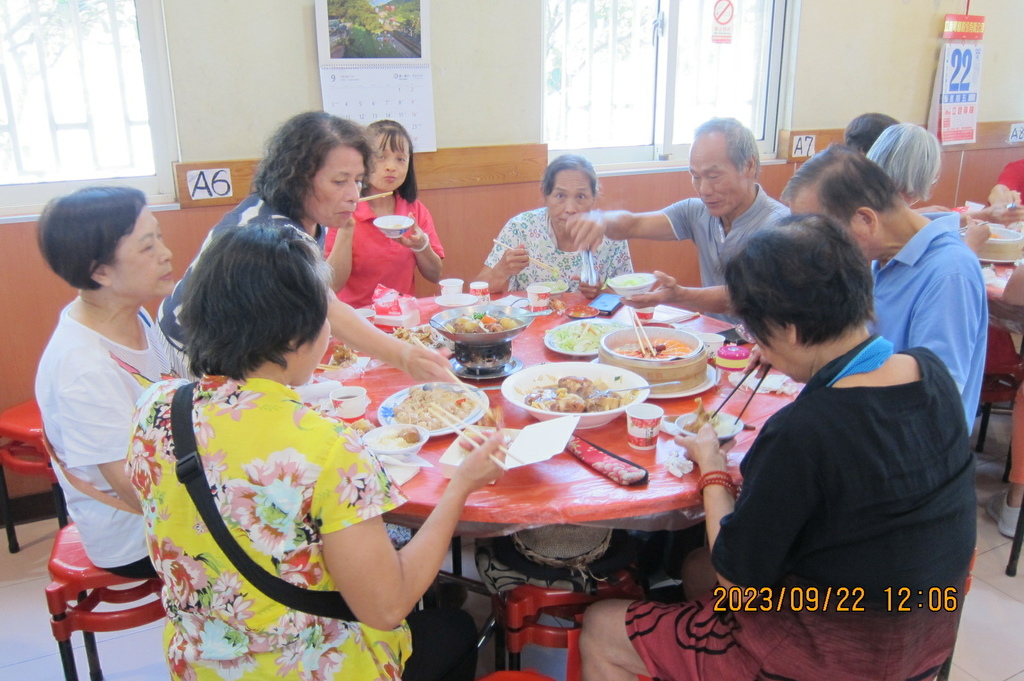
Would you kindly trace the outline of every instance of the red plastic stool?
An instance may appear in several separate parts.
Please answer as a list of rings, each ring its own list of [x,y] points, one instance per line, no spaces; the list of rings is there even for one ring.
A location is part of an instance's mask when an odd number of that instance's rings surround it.
[[[78,677],[70,637],[74,631],[83,631],[91,681],[100,681],[102,677],[94,633],[126,630],[163,619],[165,612],[160,599],[161,583],[158,578],[143,580],[124,578],[96,567],[87,558],[76,527],[72,524],[60,529],[53,547],[48,567],[52,583],[46,587],[46,597],[54,636],[57,640],[66,681],[77,681]],[[133,604],[154,594],[158,597],[125,608],[98,612],[94,609],[101,604]],[[109,587],[133,584],[130,588],[114,589]]]
[[[0,414],[0,439],[9,440],[0,446],[0,512],[3,516],[10,553],[17,553],[20,549],[17,538],[7,485],[5,471],[9,470],[20,474],[46,477],[50,482],[59,523],[62,528],[68,523],[64,498],[43,443],[42,419],[36,402],[32,400],[12,407]]]
[[[591,604],[599,600],[610,599],[638,600],[643,598],[642,588],[633,578],[629,570],[618,573],[608,582],[600,582],[596,593],[584,593],[555,589],[549,589],[527,584],[521,585],[504,593],[492,595],[492,606],[499,633],[499,642],[504,639],[504,648],[508,656],[508,668],[517,672],[520,667],[520,656],[526,644],[533,644],[545,647],[566,649],[568,645],[568,631],[578,625],[574,624],[568,627],[551,624],[541,624],[538,619],[544,614],[571,622]],[[502,646],[498,645],[496,652],[498,657],[502,658]]]

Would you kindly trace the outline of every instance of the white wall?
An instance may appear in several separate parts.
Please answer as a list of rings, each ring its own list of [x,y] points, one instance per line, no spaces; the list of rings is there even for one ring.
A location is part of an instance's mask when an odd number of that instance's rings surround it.
[[[855,116],[868,111],[881,111],[900,120],[925,124],[938,60],[944,14],[964,14],[966,0],[802,0],[796,44],[796,64],[790,120],[792,129],[840,128]],[[1024,79],[1020,73],[1024,62],[1024,0],[972,0],[971,13],[986,17],[979,114],[980,121],[1024,120]]]
[[[264,139],[292,114],[321,107],[314,32],[313,0],[163,0],[182,161],[258,158]],[[921,124],[926,120],[937,59],[943,14],[964,12],[967,0],[799,0],[792,99],[783,117],[786,128],[842,128],[854,116],[872,109]],[[431,41],[438,147],[542,142],[542,0],[433,0]],[[972,0],[971,12],[987,16],[980,108],[980,120],[1024,120],[1024,0]]]

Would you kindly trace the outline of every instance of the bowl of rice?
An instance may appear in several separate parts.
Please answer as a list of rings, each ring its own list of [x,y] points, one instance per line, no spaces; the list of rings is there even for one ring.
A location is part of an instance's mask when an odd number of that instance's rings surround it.
[[[394,424],[376,428],[363,435],[362,439],[365,447],[377,455],[385,455],[400,459],[409,457],[418,453],[429,438],[429,432],[421,426],[409,424]]]

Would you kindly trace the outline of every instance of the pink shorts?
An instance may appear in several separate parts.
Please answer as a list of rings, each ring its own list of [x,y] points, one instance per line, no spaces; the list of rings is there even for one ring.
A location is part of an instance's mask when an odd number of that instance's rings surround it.
[[[857,613],[765,612],[714,612],[715,597],[702,600],[670,605],[652,602],[633,602],[627,610],[625,625],[629,637],[652,677],[658,681],[737,680],[751,679],[857,681],[870,678],[879,681],[932,679],[953,649],[960,611],[945,613],[918,612],[895,614],[877,611]]]

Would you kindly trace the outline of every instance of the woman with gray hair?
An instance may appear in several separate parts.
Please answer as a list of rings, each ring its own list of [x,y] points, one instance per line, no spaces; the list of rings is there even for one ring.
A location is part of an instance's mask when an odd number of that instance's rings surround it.
[[[900,123],[886,128],[867,152],[867,157],[882,167],[894,182],[905,201],[910,205],[929,199],[931,195],[932,187],[937,180],[941,169],[941,146],[935,135],[918,125],[910,123]]]
[[[488,282],[491,292],[524,291],[530,284],[553,279],[552,269],[562,272],[570,291],[578,290],[589,298],[595,297],[605,279],[633,271],[627,242],[604,239],[594,251],[601,281],[595,286],[588,286],[569,276],[581,272],[583,255],[575,246],[567,225],[570,217],[591,211],[596,206],[598,195],[598,181],[596,172],[590,160],[578,155],[568,154],[558,157],[547,166],[541,185],[545,207],[517,215],[504,226],[476,279]]]

